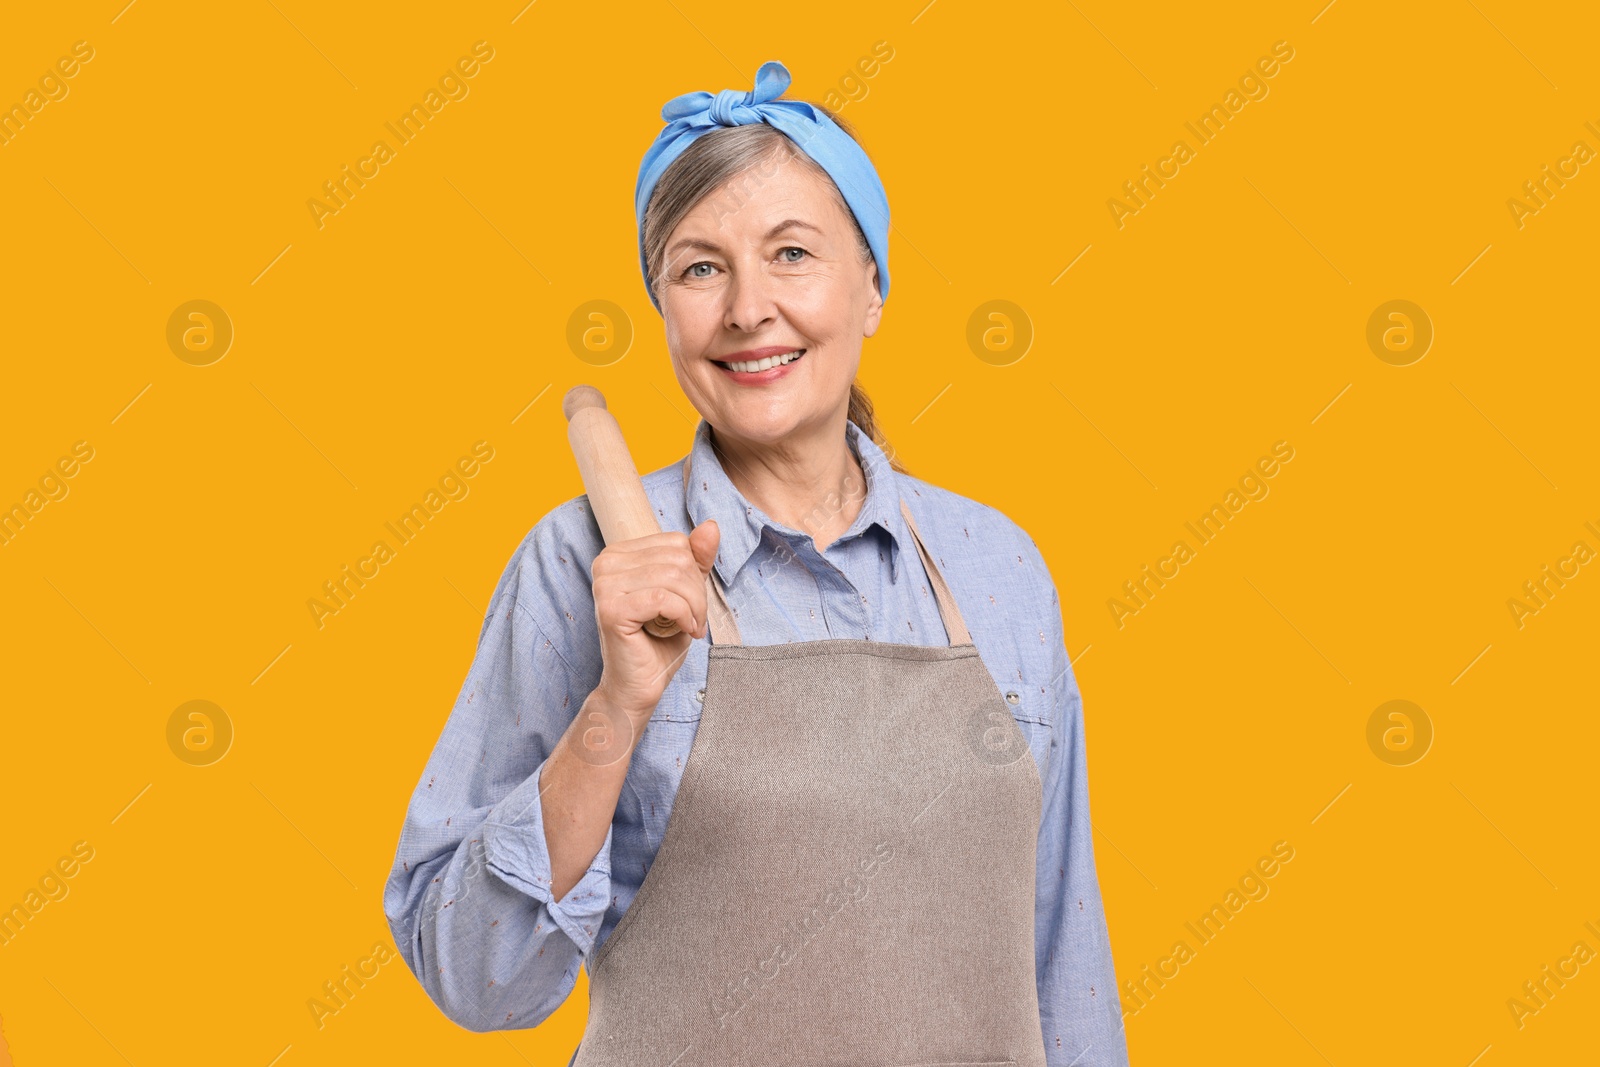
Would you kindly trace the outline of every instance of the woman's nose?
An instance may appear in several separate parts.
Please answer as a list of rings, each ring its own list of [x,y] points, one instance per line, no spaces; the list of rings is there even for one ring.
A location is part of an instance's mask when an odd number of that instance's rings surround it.
[[[776,310],[771,280],[758,268],[753,270],[748,268],[734,272],[727,290],[727,304],[724,318],[726,328],[752,332],[775,319]]]

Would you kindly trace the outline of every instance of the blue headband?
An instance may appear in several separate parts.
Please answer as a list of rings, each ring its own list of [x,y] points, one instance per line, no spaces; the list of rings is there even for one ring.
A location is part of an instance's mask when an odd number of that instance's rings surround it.
[[[644,216],[658,179],[692,142],[715,129],[766,122],[787,136],[832,178],[866,237],[877,266],[880,294],[886,299],[890,286],[887,266],[889,211],[885,190],[868,156],[858,143],[837,124],[806,102],[776,99],[790,86],[791,76],[785,65],[771,60],[760,67],[751,93],[726,88],[715,95],[700,90],[679,96],[665,104],[660,115],[667,123],[643,158],[635,191],[641,267],[649,291],[649,269],[644,250]],[[653,291],[650,298],[661,310]]]

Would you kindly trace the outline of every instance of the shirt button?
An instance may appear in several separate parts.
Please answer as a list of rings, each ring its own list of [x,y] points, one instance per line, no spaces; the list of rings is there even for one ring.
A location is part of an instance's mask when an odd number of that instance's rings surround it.
[[[706,690],[703,687],[696,692],[695,697],[696,701],[702,703],[704,702]]]
[[[1019,703],[1020,697],[1018,693],[1014,691],[1009,691],[1005,694],[1005,698],[1010,704],[1015,705]]]

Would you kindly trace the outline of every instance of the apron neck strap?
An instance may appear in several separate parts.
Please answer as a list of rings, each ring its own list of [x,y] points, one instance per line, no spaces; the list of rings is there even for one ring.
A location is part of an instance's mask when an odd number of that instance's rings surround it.
[[[953,594],[942,573],[921,537],[909,507],[902,496],[900,500],[901,513],[911,533],[932,587],[940,613],[952,646],[959,645],[969,645],[973,643]]]
[[[932,587],[936,602],[951,645],[969,645],[973,643],[953,594],[930,552],[924,543],[908,505],[901,497],[900,509]],[[741,640],[735,619],[715,567],[706,575],[709,640],[716,645],[741,645]],[[688,499],[692,453],[683,460],[683,471],[686,512]]]

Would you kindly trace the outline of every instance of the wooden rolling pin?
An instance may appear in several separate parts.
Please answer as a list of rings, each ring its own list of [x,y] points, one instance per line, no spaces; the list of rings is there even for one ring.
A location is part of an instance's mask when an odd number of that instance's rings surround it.
[[[655,511],[650,504],[616,418],[607,410],[604,396],[592,386],[578,384],[565,393],[562,409],[568,421],[568,438],[593,512],[606,545],[661,532]],[[679,633],[679,623],[660,615],[643,626],[650,635],[665,639]]]

